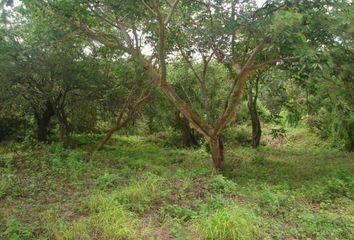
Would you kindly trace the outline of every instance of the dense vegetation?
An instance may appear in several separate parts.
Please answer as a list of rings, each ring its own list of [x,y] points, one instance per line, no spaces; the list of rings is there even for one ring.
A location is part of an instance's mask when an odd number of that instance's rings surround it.
[[[119,0],[28,0],[18,1],[0,0],[0,239],[289,239],[354,239],[354,100],[353,61],[354,7],[350,0],[317,0],[313,1],[273,0],[264,1],[210,0],[201,1]]]

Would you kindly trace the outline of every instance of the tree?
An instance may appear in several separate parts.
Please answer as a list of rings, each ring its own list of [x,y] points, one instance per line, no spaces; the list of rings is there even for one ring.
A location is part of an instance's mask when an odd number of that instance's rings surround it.
[[[153,83],[162,90],[190,123],[190,125],[206,138],[209,143],[215,168],[220,170],[223,166],[224,158],[221,136],[224,129],[234,119],[235,108],[240,101],[248,78],[254,71],[270,64],[281,62],[288,59],[292,59],[294,55],[299,53],[297,46],[303,44],[305,39],[301,33],[302,21],[302,15],[291,11],[286,5],[281,4],[277,5],[271,4],[266,5],[257,17],[259,23],[264,22],[258,29],[241,23],[242,28],[236,29],[238,21],[234,14],[247,15],[254,14],[255,9],[247,3],[232,3],[229,7],[225,3],[196,1],[191,4],[198,7],[190,8],[186,2],[177,0],[172,3],[149,0],[145,1],[132,1],[128,3],[105,1],[96,2],[92,1],[62,1],[58,2],[52,1],[35,1],[36,5],[48,15],[54,16],[57,21],[68,18],[74,29],[79,30],[87,36],[104,45],[118,50],[123,53],[128,53],[141,67],[147,71]],[[211,16],[221,19],[220,23],[228,23],[226,30],[217,42],[221,47],[215,46],[215,55],[223,56],[223,61],[227,59],[231,60],[230,65],[236,67],[235,75],[227,96],[224,110],[214,124],[210,124],[192,110],[190,106],[177,94],[168,81],[167,67],[169,54],[174,54],[173,47],[177,43],[168,36],[174,29],[178,29],[179,23],[173,20],[173,15],[179,16],[178,21],[184,21],[186,16],[180,13],[184,11],[188,13],[189,18],[203,14],[207,10]],[[152,55],[146,57],[143,53],[144,46],[152,49]],[[236,62],[234,57],[241,52],[243,53]],[[204,38],[204,31],[198,34],[199,38]],[[207,38],[208,42],[214,38]],[[212,25],[207,25],[209,30]],[[263,35],[260,30],[265,30]]]
[[[255,78],[250,80],[248,86],[248,107],[250,114],[252,126],[252,147],[255,148],[259,147],[262,133],[261,125],[259,115],[257,109],[257,103],[259,91],[259,86],[260,74],[258,73]]]

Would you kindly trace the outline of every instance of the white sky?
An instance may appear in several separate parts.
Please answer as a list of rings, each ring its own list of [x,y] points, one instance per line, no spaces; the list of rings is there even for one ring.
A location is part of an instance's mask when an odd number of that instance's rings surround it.
[[[259,7],[263,5],[265,1],[266,3],[266,0],[256,0],[257,4]]]

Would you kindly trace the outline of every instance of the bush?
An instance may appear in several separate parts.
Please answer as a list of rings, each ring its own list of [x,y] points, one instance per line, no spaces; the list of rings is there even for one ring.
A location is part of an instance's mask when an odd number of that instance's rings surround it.
[[[289,196],[279,191],[273,191],[269,188],[267,187],[263,189],[260,195],[260,207],[268,213],[274,215],[276,215],[282,212],[283,208],[290,204],[289,200]]]
[[[23,138],[26,134],[26,128],[28,128],[28,123],[26,120],[13,117],[7,117],[3,118],[4,117],[0,118],[0,141],[8,140],[12,139],[16,139],[18,140]]]
[[[235,194],[236,190],[236,185],[233,181],[229,180],[222,175],[217,175],[215,176],[209,180],[207,187],[208,190],[214,192],[214,193],[218,193]]]
[[[250,131],[245,129],[245,128],[236,126],[238,127],[226,129],[224,136],[225,142],[235,142],[242,145],[249,145],[251,141],[251,135]]]

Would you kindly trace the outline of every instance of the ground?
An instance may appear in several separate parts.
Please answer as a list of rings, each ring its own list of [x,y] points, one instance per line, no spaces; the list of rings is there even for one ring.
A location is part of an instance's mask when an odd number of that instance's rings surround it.
[[[142,137],[134,136],[117,136],[100,152],[92,156],[87,155],[101,136],[75,136],[76,148],[66,149],[59,144],[43,145],[34,145],[30,142],[5,144],[0,149],[0,239],[181,239],[354,239],[354,155],[334,148],[305,129],[296,129],[288,131],[287,138],[280,141],[265,135],[263,146],[257,150],[230,140],[226,141],[226,168],[221,172],[213,171],[210,156],[205,148],[197,149],[177,149],[155,136]]]

